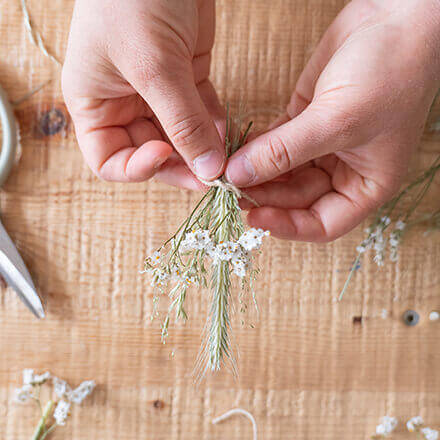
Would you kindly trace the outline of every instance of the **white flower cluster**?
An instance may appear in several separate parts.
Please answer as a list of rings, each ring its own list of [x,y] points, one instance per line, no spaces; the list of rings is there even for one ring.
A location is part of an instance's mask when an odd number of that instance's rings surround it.
[[[38,385],[42,384],[52,377],[51,376],[50,372],[46,372],[42,374],[38,375],[39,374],[35,374],[33,369],[24,369],[22,375],[23,373],[23,384],[26,385]]]
[[[19,402],[24,402],[28,400],[32,397],[33,393],[33,387],[36,385],[41,385],[51,378],[51,374],[48,372],[39,375],[35,374],[33,369],[24,369],[22,374],[23,376],[23,386],[15,390],[15,400]]]
[[[436,430],[432,429],[428,427],[425,427],[420,430],[425,440],[438,440],[439,438],[439,432]]]
[[[398,248],[400,244],[402,238],[403,232],[406,226],[406,225],[403,221],[399,220],[398,220],[395,225],[395,229],[391,232],[389,239],[390,251],[390,257],[391,261],[396,262],[398,259]]]
[[[420,432],[422,436],[425,440],[439,440],[439,433],[438,431],[428,427],[423,427],[424,422],[421,416],[416,416],[408,420],[406,424],[407,428],[409,432]]]
[[[211,238],[209,231],[201,229],[192,231],[186,233],[180,245],[181,249],[185,252],[196,250],[203,250],[214,261],[231,261],[234,274],[241,278],[245,277],[248,269],[251,265],[251,256],[250,252],[260,248],[264,237],[270,235],[269,231],[252,228],[242,234],[236,242],[231,241],[215,243]],[[174,266],[165,271],[158,266],[163,260],[163,255],[157,250],[147,261],[151,268],[153,275],[152,286],[164,286],[171,280],[182,281],[188,285],[197,283],[197,276],[194,274],[189,274],[178,267]],[[174,241],[173,247],[177,245]]]
[[[424,422],[421,416],[416,416],[407,421],[406,425],[409,432],[413,432],[419,429],[424,423]]]
[[[384,263],[385,253],[387,241],[383,234],[385,230],[391,223],[391,219],[387,216],[383,216],[379,221],[377,225],[374,229],[368,227],[365,231],[368,235],[367,237],[356,249],[359,254],[365,253],[369,249],[373,248],[375,252],[374,260],[378,266],[382,266]],[[398,257],[397,253],[406,224],[402,221],[398,220],[395,225],[395,229],[391,233],[389,238],[390,252],[390,257],[392,261],[396,262]]]
[[[388,437],[395,429],[398,423],[397,419],[393,417],[388,416],[384,416],[383,418],[382,416],[381,422],[376,428],[376,435],[382,437]]]
[[[54,412],[54,417],[58,425],[64,425],[68,415],[72,403],[81,404],[86,397],[91,394],[96,385],[93,380],[84,381],[76,388],[72,390],[67,382],[52,375],[48,372],[40,375],[35,374],[33,369],[25,369],[23,372],[23,386],[15,390],[15,401],[24,402],[32,398],[36,398],[33,392],[35,386],[42,385],[50,379],[52,380],[54,394],[60,399],[58,402]]]

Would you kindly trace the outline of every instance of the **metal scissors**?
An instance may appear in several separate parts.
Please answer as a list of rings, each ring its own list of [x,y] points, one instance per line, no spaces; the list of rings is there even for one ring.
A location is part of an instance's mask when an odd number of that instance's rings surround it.
[[[27,268],[17,249],[0,221],[0,273],[8,284],[15,290],[22,301],[36,317],[41,318],[45,317],[44,309],[40,298]],[[14,114],[6,93],[0,85],[0,119],[2,130],[2,146],[0,154],[0,188],[8,177],[10,173],[15,160],[17,147],[17,128]]]

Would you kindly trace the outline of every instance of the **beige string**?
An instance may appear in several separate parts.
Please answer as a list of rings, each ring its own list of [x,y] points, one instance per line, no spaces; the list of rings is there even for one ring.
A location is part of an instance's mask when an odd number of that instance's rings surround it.
[[[229,418],[234,415],[238,415],[236,414],[242,415],[246,417],[251,421],[253,430],[253,440],[257,440],[258,435],[257,428],[257,424],[255,419],[252,414],[245,410],[240,408],[236,408],[228,411],[222,415],[216,418],[212,421],[212,424],[217,424]]]
[[[49,58],[55,63],[61,67],[61,62],[52,54],[48,50],[46,46],[40,33],[34,28],[29,12],[26,2],[26,0],[21,0],[21,9],[22,9],[24,25],[27,31],[30,41],[36,46],[37,46],[44,55]]]
[[[238,199],[243,198],[251,202],[256,207],[260,206],[256,200],[238,188],[236,186],[221,179],[216,179],[212,181],[207,181],[199,177],[198,178],[202,184],[211,187],[217,187],[222,189],[226,191],[229,191],[235,194]]]

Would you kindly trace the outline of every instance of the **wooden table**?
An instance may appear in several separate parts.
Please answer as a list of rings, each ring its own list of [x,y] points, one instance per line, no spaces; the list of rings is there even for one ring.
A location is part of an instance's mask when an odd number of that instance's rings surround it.
[[[38,413],[32,406],[12,403],[13,389],[20,384],[22,368],[48,369],[74,384],[91,377],[100,385],[91,399],[75,410],[66,427],[55,434],[53,439],[251,439],[251,424],[238,417],[217,426],[210,425],[212,418],[236,406],[248,409],[257,419],[262,439],[362,439],[372,434],[380,417],[389,413],[402,421],[420,413],[429,424],[440,429],[440,324],[428,321],[429,311],[440,308],[440,234],[423,236],[420,231],[410,234],[398,263],[379,270],[366,258],[342,304],[335,301],[353,260],[355,247],[362,238],[361,228],[335,243],[325,245],[290,243],[270,239],[260,260],[262,272],[257,285],[261,316],[253,329],[235,322],[234,338],[239,348],[239,378],[225,372],[208,378],[196,389],[191,374],[206,314],[207,296],[194,291],[188,309],[190,320],[186,326],[171,325],[169,343],[161,345],[158,321],[151,322],[152,292],[145,277],[138,274],[144,257],[165,239],[185,216],[199,196],[155,183],[126,185],[98,182],[83,162],[61,97],[58,68],[28,42],[18,1],[0,0],[0,81],[14,101],[47,79],[54,81],[15,109],[22,133],[22,157],[1,194],[2,219],[32,272],[47,308],[47,318],[40,323],[29,314],[12,290],[0,287],[0,439],[9,440],[29,439]],[[326,28],[345,2],[341,0],[223,0],[218,2],[218,32],[211,75],[223,101],[235,107],[243,99],[262,127],[272,117],[267,110],[284,108],[303,66]],[[51,50],[63,59],[73,0],[28,0],[31,14]],[[440,149],[440,134],[427,133],[414,160],[412,173],[427,167]],[[406,309],[415,309],[422,319],[416,327],[405,327],[400,318]],[[423,207],[428,209],[438,205],[438,183]],[[397,439],[407,436],[402,425]]]

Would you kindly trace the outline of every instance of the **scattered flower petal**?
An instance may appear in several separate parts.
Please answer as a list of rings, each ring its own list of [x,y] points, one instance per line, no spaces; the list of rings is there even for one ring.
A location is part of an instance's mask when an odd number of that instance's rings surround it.
[[[408,420],[406,424],[408,431],[413,432],[415,431],[422,426],[424,422],[421,416],[415,416]]]
[[[96,382],[92,380],[88,380],[83,382],[75,389],[70,393],[69,398],[70,401],[77,404],[81,404],[84,399],[89,395],[90,395],[93,390],[96,386]]]
[[[428,427],[425,427],[420,430],[425,440],[438,440],[439,436],[439,432],[436,430],[432,429]]]
[[[393,432],[397,425],[397,419],[393,417],[385,416],[381,419],[381,423],[376,427],[376,435],[382,436],[383,437],[387,437]]]

